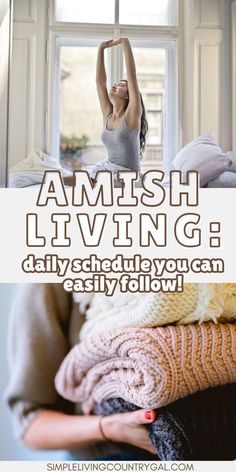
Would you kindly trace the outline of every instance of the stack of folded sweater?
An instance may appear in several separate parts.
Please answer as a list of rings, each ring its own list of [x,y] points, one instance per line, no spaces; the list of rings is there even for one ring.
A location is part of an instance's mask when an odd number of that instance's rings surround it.
[[[236,284],[186,284],[184,292],[180,293],[142,294],[115,294],[110,300],[101,295],[94,296],[87,314],[87,319],[81,332],[82,341],[72,348],[60,367],[56,377],[56,386],[59,393],[64,397],[74,402],[81,402],[84,413],[110,414],[119,411],[127,411],[138,408],[158,409],[156,421],[149,427],[150,438],[156,448],[158,457],[163,460],[209,459],[233,459],[234,449],[232,442],[235,436],[236,412],[233,402],[236,380],[236,326],[233,322],[236,318]],[[227,444],[227,447],[215,448],[218,443]],[[205,321],[200,324],[193,321]],[[212,442],[208,441],[212,435]]]
[[[235,451],[236,433],[236,383],[208,389],[186,397],[168,405],[169,406],[159,408],[157,412],[157,418],[152,424],[148,425],[148,430],[150,438],[156,450],[160,460],[234,460],[236,455]],[[120,398],[114,399],[106,400],[96,406],[95,413],[105,415],[136,410],[136,406]]]
[[[90,295],[74,294],[74,299],[78,302],[81,312],[86,312],[86,321],[83,326],[80,333],[80,340],[94,336],[99,333],[116,328],[145,327],[153,327],[162,326],[175,323],[182,324],[187,324],[195,322],[226,320],[236,320],[236,284],[229,283],[223,284],[198,284],[185,284],[183,292],[166,293],[162,292],[156,293],[121,293],[117,290],[112,297],[107,297],[102,294]],[[87,305],[90,306],[86,311]]]

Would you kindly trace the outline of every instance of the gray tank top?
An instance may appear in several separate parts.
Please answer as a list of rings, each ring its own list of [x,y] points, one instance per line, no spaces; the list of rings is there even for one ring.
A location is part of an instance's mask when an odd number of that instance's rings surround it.
[[[128,169],[136,171],[140,171],[140,146],[139,131],[129,129],[124,116],[122,120],[121,124],[118,129],[112,130],[107,130],[107,124],[108,118],[112,115],[109,115],[106,120],[101,137],[102,141],[107,149],[108,155],[108,159],[114,164],[122,166]]]

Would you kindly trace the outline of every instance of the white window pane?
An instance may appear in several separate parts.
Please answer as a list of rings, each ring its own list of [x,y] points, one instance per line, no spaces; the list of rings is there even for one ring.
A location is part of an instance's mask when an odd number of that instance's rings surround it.
[[[106,152],[100,138],[103,124],[103,120],[97,95],[95,79],[96,67],[97,47],[61,47],[61,59],[60,63],[61,69],[60,102],[60,158],[65,166],[69,168],[78,168],[82,164],[92,164],[106,157]]]
[[[163,106],[162,94],[148,93],[146,96],[146,101],[145,99],[147,109],[151,111],[161,111]]]
[[[120,4],[119,21],[122,24],[153,25],[157,25],[161,26],[166,25],[172,26],[177,25],[178,0],[145,0],[145,2],[142,0],[120,0]]]
[[[91,23],[114,23],[115,7],[115,0],[55,0],[55,17],[56,21],[68,22]]]

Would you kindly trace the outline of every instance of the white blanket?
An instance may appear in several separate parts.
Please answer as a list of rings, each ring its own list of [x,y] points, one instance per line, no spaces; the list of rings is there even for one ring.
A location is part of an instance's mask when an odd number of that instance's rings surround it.
[[[59,160],[45,153],[38,149],[36,149],[31,152],[27,158],[21,161],[14,166],[10,168],[9,175],[9,187],[20,188],[41,184],[45,170],[59,170],[63,177],[72,175],[72,172],[63,168],[60,163]],[[98,171],[110,171],[112,175],[114,186],[117,187],[123,186],[121,182],[117,180],[117,173],[120,171],[127,171],[128,169],[118,165],[112,164],[108,159],[100,161],[97,164],[85,167],[92,179],[94,179]],[[141,186],[141,172],[135,186]]]
[[[225,171],[225,172],[221,174],[218,178],[212,180],[207,184],[207,188],[236,188],[236,172],[232,171],[233,172]]]
[[[205,188],[236,188],[236,171],[232,169],[232,171],[227,171],[223,172],[220,176],[213,180],[209,181]],[[164,186],[162,182],[162,186],[169,187],[170,185],[170,178],[168,174],[168,172],[165,177],[165,179]]]
[[[59,170],[64,178],[66,176],[72,175],[72,172],[63,168],[60,163],[58,159],[45,153],[38,149],[34,149],[26,158],[10,168],[9,173],[9,187],[17,188],[21,188],[39,184],[42,182],[45,170]]]

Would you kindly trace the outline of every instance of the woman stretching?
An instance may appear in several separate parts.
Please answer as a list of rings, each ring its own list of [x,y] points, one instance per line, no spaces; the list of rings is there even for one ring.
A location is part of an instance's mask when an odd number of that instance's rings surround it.
[[[145,147],[145,139],[148,128],[143,101],[139,89],[137,80],[135,63],[130,43],[127,37],[103,41],[100,45],[98,51],[96,77],[97,90],[104,121],[104,125],[101,138],[107,150],[108,158],[88,168],[89,175],[95,181],[97,171],[106,170],[111,171],[115,179],[117,176],[117,172],[121,170],[130,170],[140,172],[140,160]],[[114,84],[109,92],[107,89],[107,79],[104,61],[104,49],[118,45],[122,45],[125,57],[127,76],[127,80],[121,80]],[[71,177],[63,179],[66,184],[71,183]]]

